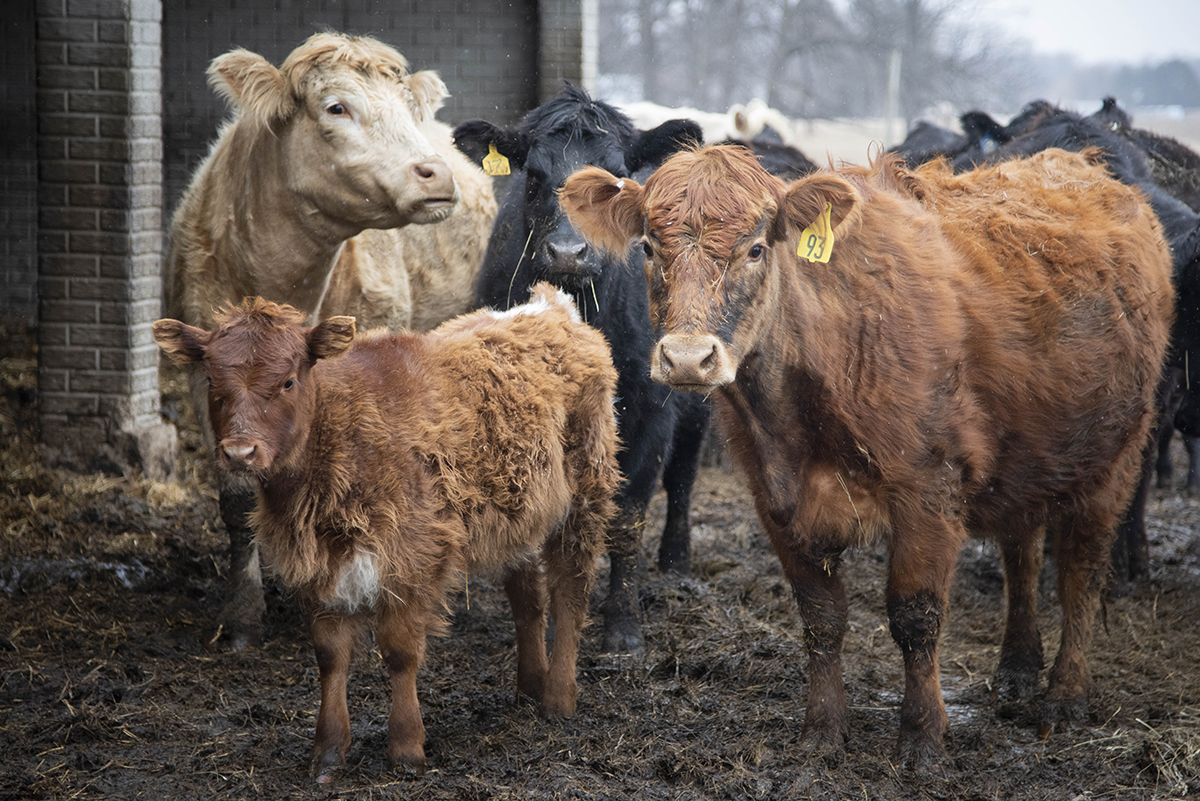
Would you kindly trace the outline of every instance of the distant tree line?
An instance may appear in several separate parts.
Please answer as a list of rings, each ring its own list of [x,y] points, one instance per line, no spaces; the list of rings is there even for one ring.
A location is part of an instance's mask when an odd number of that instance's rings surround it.
[[[718,112],[757,96],[794,118],[880,116],[886,114],[889,67],[899,55],[898,115],[911,123],[938,103],[948,102],[961,111],[976,108],[1010,114],[1036,96],[1060,103],[1114,96],[1126,106],[1175,105],[1200,108],[1200,81],[1193,66],[1178,60],[1145,67],[1116,66],[1078,67],[1070,59],[1034,56],[1028,43],[986,26],[972,10],[971,0],[740,0],[600,0],[600,71],[622,100],[644,99],[671,106],[690,106]]]
[[[800,117],[879,116],[885,112],[890,66],[899,53],[899,114],[910,121],[933,103],[948,101],[961,108],[1021,105],[1020,88],[1028,84],[1027,60],[1012,52],[1024,45],[1004,40],[999,34],[976,29],[968,17],[966,0],[850,0],[849,5],[836,5],[828,0],[600,0],[600,71],[607,76],[624,77],[627,88],[640,80],[640,98],[672,106],[687,105],[718,112],[757,96],[790,115]]]

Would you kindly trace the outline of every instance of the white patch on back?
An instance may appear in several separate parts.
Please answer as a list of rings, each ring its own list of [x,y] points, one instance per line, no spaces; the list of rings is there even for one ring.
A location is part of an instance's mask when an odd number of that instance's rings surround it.
[[[505,311],[490,310],[491,315],[496,319],[505,319],[523,315],[536,315],[550,310],[551,304],[543,298],[538,299],[513,307]],[[555,304],[564,308],[568,311],[570,317],[573,322],[581,322],[581,318],[571,295],[559,288],[556,293]]]
[[[371,608],[375,604],[379,591],[379,578],[374,554],[360,550],[355,552],[353,559],[345,564],[338,579],[334,597],[329,600],[327,606],[343,608],[347,613],[354,613],[361,607]]]

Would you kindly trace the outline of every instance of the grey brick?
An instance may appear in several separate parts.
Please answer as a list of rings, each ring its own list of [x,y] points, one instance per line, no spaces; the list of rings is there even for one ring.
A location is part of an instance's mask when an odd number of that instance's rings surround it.
[[[97,351],[93,348],[59,347],[40,348],[39,355],[39,362],[51,369],[82,370],[95,370],[98,363]]]
[[[56,424],[55,417],[87,417],[97,413],[99,402],[98,397],[73,394],[42,393],[40,397],[40,423],[43,442],[63,442],[79,435],[74,427],[65,425],[65,421]]]

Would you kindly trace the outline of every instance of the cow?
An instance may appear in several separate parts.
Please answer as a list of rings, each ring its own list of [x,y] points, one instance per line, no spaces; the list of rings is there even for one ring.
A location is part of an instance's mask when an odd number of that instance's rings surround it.
[[[482,161],[493,148],[509,161],[513,173],[500,207],[477,284],[476,302],[482,306],[503,310],[525,296],[533,283],[547,280],[573,296],[585,320],[601,332],[610,345],[618,372],[617,411],[622,448],[618,457],[624,480],[615,500],[620,511],[609,532],[609,590],[603,613],[603,650],[610,652],[642,652],[644,645],[639,619],[638,560],[649,502],[661,480],[669,501],[658,555],[659,570],[689,574],[690,497],[710,408],[700,397],[674,392],[649,380],[649,351],[653,340],[644,286],[627,253],[604,254],[589,248],[558,207],[557,192],[568,175],[579,166],[596,163],[621,176],[648,175],[669,153],[700,139],[700,127],[691,121],[669,120],[648,131],[640,131],[617,109],[569,83],[553,98],[527,114],[516,128],[502,128],[480,119],[459,124],[453,133],[457,146],[472,159]]]
[[[1023,157],[1051,148],[1061,148],[1074,151],[1096,148],[1110,176],[1139,189],[1146,197],[1162,225],[1172,252],[1178,312],[1173,330],[1169,369],[1160,388],[1158,424],[1161,432],[1166,432],[1177,417],[1187,420],[1190,407],[1200,405],[1193,383],[1185,374],[1182,380],[1184,391],[1177,394],[1172,383],[1189,370],[1200,351],[1200,215],[1171,193],[1179,189],[1178,185],[1159,186],[1145,152],[1134,141],[1119,132],[1123,113],[1106,103],[1099,111],[1087,117],[1056,107],[1042,100],[1027,104],[1022,113],[1005,127],[1011,137],[985,157],[976,146],[967,150],[954,161],[956,170]],[[1155,469],[1156,448],[1148,447],[1144,458],[1143,476],[1118,536],[1113,555],[1114,595],[1126,592],[1133,582],[1149,571],[1149,552],[1144,520],[1146,503]]]
[[[423,659],[427,632],[444,631],[448,584],[457,575],[499,570],[516,626],[518,694],[536,699],[545,717],[573,715],[576,704],[576,653],[595,565],[619,480],[613,398],[616,376],[604,338],[580,320],[571,299],[546,284],[536,286],[529,302],[504,313],[482,311],[452,319],[430,333],[372,331],[357,337],[354,317],[332,316],[308,328],[300,310],[253,297],[215,317],[212,331],[164,318],[153,325],[155,339],[171,360],[199,368],[209,385],[207,399],[218,468],[252,480],[258,493],[251,524],[269,562],[307,614],[320,672],[320,704],[310,766],[319,783],[328,783],[344,763],[351,736],[346,691],[352,652],[369,616],[374,616],[376,641],[390,675],[393,697],[388,727],[388,757],[394,768],[423,772],[425,735],[416,693],[416,673]],[[556,634],[548,663],[545,649],[546,594]]]
[[[914,167],[937,158],[946,158],[951,159],[969,143],[965,135],[923,120],[917,122],[907,135],[904,141],[889,150],[902,156],[909,167]]]
[[[662,333],[651,354],[652,377],[674,388],[711,395],[720,428],[744,471],[760,518],[794,591],[804,623],[809,685],[802,739],[813,753],[838,752],[849,733],[840,662],[848,603],[837,568],[845,548],[882,539],[889,549],[886,601],[891,633],[904,658],[905,678],[897,751],[903,765],[917,769],[941,762],[947,721],[938,683],[938,639],[958,552],[968,533],[994,536],[1003,554],[1008,604],[995,687],[1006,697],[1027,700],[1036,688],[1043,653],[1035,613],[1045,527],[1054,525],[1063,619],[1061,644],[1040,715],[1042,733],[1086,713],[1090,679],[1086,655],[1115,525],[1133,490],[1148,434],[1173,311],[1170,254],[1155,216],[1139,194],[1107,176],[1095,155],[1056,151],[955,176],[943,160],[911,171],[894,154],[784,184],[735,148],[710,147],[673,156],[643,184],[589,167],[568,178],[560,197],[569,217],[592,244],[621,253],[634,240],[642,246],[652,322]]]
[[[164,274],[165,314],[199,327],[212,327],[215,309],[248,296],[263,296],[321,317],[351,314],[363,325],[427,329],[470,308],[474,283],[497,206],[489,178],[454,149],[448,127],[434,118],[447,95],[445,83],[432,71],[409,72],[404,56],[373,38],[321,32],[298,46],[277,69],[261,56],[239,48],[214,59],[208,71],[210,85],[236,109],[193,176],[172,219]],[[253,488],[237,475],[220,475],[220,511],[231,541],[229,585],[212,646],[240,649],[259,643],[265,606],[259,564],[246,517],[253,505]],[[208,432],[203,375],[190,374],[190,395],[202,432]]]

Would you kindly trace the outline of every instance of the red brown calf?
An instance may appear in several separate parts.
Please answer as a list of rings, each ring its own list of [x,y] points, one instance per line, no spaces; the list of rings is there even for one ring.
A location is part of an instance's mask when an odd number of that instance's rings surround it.
[[[442,629],[448,581],[460,571],[500,570],[516,627],[518,693],[537,699],[545,716],[572,715],[576,705],[576,655],[594,569],[619,481],[613,398],[616,375],[601,334],[581,322],[570,298],[544,284],[534,287],[532,302],[504,313],[481,311],[449,321],[429,334],[370,332],[356,339],[353,317],[331,317],[308,329],[299,311],[255,298],[224,312],[211,332],[168,319],[154,323],[155,339],[175,362],[200,364],[209,379],[208,403],[219,468],[254,478],[260,491],[252,522],[257,539],[285,584],[295,590],[309,620],[320,672],[321,698],[311,765],[318,781],[327,782],[344,762],[351,735],[346,690],[352,651],[370,614],[375,616],[376,640],[390,674],[393,698],[388,730],[388,756],[394,767],[424,770],[424,730],[416,696],[416,672],[424,656],[426,633]],[[545,648],[546,594],[557,632],[548,662]]]
[[[642,185],[589,167],[569,178],[562,191],[563,205],[586,238],[616,252],[641,237],[653,323],[663,332],[652,353],[652,376],[674,387],[713,394],[723,430],[748,477],[760,517],[799,601],[810,664],[804,740],[816,752],[841,748],[848,730],[840,657],[848,610],[837,564],[844,548],[881,538],[889,545],[888,617],[906,668],[897,752],[904,763],[917,768],[940,760],[947,721],[939,688],[937,646],[957,555],[968,532],[992,536],[1001,544],[1009,605],[996,682],[1003,691],[1025,699],[1036,687],[1043,651],[1034,613],[1045,526],[1054,525],[1064,631],[1042,712],[1043,727],[1085,714],[1090,680],[1086,656],[1115,523],[1129,500],[1146,440],[1173,310],[1170,255],[1155,217],[1139,193],[1109,178],[1091,155],[1056,151],[955,177],[942,162],[910,172],[889,155],[868,166],[825,171],[785,186],[737,149],[712,147],[673,156]]]

